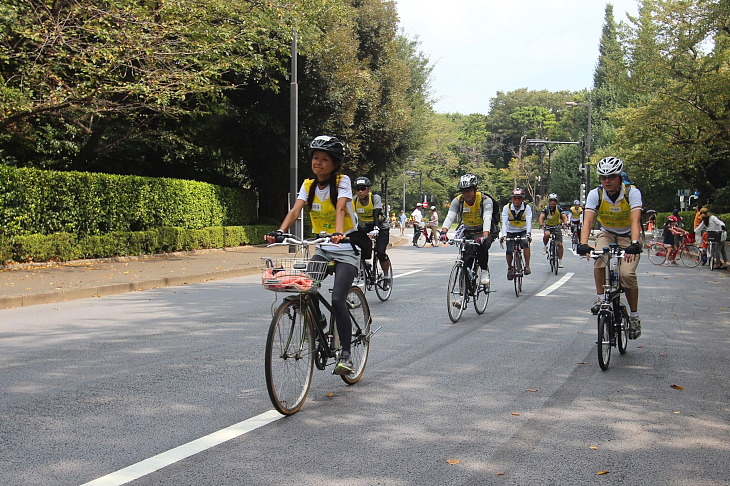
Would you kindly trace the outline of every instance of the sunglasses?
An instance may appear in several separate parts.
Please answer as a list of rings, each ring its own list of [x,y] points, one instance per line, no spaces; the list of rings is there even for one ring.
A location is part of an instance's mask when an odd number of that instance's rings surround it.
[[[368,187],[366,186],[356,186],[356,191],[360,191],[368,189]]]

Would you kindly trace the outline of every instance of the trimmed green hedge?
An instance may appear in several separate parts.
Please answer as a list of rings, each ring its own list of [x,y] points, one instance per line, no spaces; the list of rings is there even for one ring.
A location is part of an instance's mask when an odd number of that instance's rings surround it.
[[[256,219],[256,193],[187,180],[75,172],[63,172],[0,166],[0,230],[7,238],[39,234],[69,233],[77,236],[100,235],[121,231],[126,232],[147,231],[155,228],[174,227],[193,229],[220,226],[240,226],[254,223]]]
[[[119,231],[101,235],[89,235],[78,238],[68,233],[56,233],[49,235],[25,235],[12,238],[0,237],[0,264],[57,261],[67,261],[88,258],[98,258],[118,256],[129,256],[181,251],[229,247],[262,243],[266,234],[279,227],[271,225],[258,226],[233,226],[196,229],[187,229],[176,227],[166,227],[144,231],[128,232]]]

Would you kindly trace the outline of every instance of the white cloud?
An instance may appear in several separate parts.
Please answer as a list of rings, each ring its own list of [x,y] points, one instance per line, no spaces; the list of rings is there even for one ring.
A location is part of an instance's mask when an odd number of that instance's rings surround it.
[[[519,88],[578,91],[592,86],[593,74],[598,58],[598,47],[604,20],[605,2],[596,0],[398,0],[396,4],[404,33],[411,38],[418,36],[421,43],[420,48],[435,66],[433,73],[435,97],[440,100],[435,107],[438,112],[487,113],[490,99],[499,91],[511,91]],[[627,11],[634,15],[639,11],[635,0],[613,0],[615,21],[625,20]]]

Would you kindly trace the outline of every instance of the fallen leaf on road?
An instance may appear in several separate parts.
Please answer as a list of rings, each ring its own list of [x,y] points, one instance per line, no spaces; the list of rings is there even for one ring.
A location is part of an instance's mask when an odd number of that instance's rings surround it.
[[[585,362],[579,362],[577,364],[583,365],[588,363]]]
[[[536,392],[539,390],[535,389],[528,389],[530,388],[526,389],[526,391],[531,392]]]
[[[514,416],[518,416],[521,414],[514,412],[511,414]]]
[[[334,396],[335,395],[331,392],[329,393],[328,394],[327,392],[326,397],[330,397],[330,398]]]
[[[497,476],[501,476],[506,474],[505,472],[501,472],[496,474]]]
[[[592,445],[588,447],[590,448],[588,449],[594,450],[598,450],[598,446]]]
[[[460,464],[460,460],[456,459],[447,459],[446,462],[451,465],[455,465]]]
[[[672,384],[670,387],[670,388],[678,390],[685,390],[685,388],[675,384]]]
[[[610,471],[602,470],[603,471],[598,471],[597,475],[605,475],[610,473]]]
[[[674,414],[679,414],[682,412],[678,411],[675,411]]]

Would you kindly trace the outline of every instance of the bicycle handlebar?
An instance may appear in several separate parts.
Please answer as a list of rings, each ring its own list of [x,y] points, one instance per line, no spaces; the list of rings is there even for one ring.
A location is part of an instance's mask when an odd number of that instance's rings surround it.
[[[597,259],[605,255],[610,255],[608,256],[619,258],[623,258],[625,255],[624,249],[620,248],[614,248],[604,247],[602,251],[596,251],[594,248],[588,255],[590,258]]]
[[[301,239],[294,235],[289,233],[280,233],[284,238],[282,242],[276,242],[268,244],[267,247],[287,245],[307,246],[319,244],[330,245],[338,245],[331,242],[331,235],[324,235],[317,238],[308,240],[306,239]],[[351,238],[346,237],[339,241],[342,243],[349,243]]]

